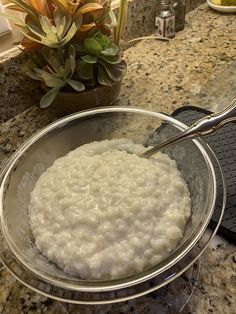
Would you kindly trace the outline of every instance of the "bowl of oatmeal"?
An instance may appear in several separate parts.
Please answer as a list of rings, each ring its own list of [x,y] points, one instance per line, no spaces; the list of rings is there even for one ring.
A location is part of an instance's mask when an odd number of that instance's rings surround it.
[[[12,157],[1,174],[1,224],[3,236],[3,252],[1,258],[10,271],[20,280],[38,292],[67,301],[81,303],[99,303],[119,301],[150,292],[150,287],[157,289],[175,278],[192,264],[209,243],[205,238],[206,230],[216,206],[221,206],[223,213],[224,197],[224,183],[218,162],[208,146],[200,140],[188,140],[164,150],[147,159],[139,157],[140,153],[171,136],[185,129],[185,125],[172,118],[160,113],[134,108],[111,107],[86,111],[66,117],[51,124],[30,138]]]

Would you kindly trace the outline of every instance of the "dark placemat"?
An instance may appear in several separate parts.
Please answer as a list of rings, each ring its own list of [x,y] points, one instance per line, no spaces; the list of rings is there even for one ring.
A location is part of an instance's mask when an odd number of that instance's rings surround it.
[[[204,141],[211,147],[217,157],[219,161],[223,171],[226,184],[227,194],[227,199],[225,211],[221,225],[218,232],[232,242],[236,243],[236,123],[230,123],[225,126],[216,132],[210,135],[204,137]],[[190,106],[186,106],[178,109],[171,114],[178,120],[190,126],[194,122],[207,115],[211,113],[211,112],[205,110],[197,107]],[[214,225],[218,222],[215,217],[217,215],[213,215],[211,223]]]

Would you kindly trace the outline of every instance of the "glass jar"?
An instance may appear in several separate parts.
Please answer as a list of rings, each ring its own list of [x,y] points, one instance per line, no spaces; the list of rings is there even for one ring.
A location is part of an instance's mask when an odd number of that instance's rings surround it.
[[[177,32],[183,30],[185,25],[185,18],[186,8],[185,1],[183,0],[174,0],[173,5],[173,6],[175,13],[175,32]]]

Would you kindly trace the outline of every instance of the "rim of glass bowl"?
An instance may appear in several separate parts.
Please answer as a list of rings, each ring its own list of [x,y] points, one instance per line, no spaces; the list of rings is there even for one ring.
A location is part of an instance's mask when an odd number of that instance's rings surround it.
[[[170,124],[181,131],[185,130],[187,126],[181,122],[167,115],[155,111],[132,107],[104,107],[82,111],[78,113],[70,115],[55,121],[33,135],[24,143],[20,147],[11,157],[2,171],[1,176],[0,199],[0,214],[2,231],[7,243],[15,256],[25,267],[40,278],[56,286],[66,289],[72,289],[76,291],[96,292],[101,291],[108,291],[117,289],[121,289],[139,284],[152,278],[160,274],[175,264],[189,252],[201,237],[207,227],[214,210],[215,206],[217,184],[216,181],[216,177],[213,165],[207,151],[213,154],[209,146],[199,139],[192,140],[199,150],[204,158],[212,178],[213,188],[212,203],[204,222],[193,238],[190,238],[173,253],[160,263],[140,273],[117,279],[100,281],[92,280],[85,280],[73,278],[69,279],[59,279],[58,277],[43,274],[31,265],[20,251],[9,234],[5,223],[5,219],[3,213],[3,203],[2,205],[4,187],[9,174],[22,154],[24,154],[27,149],[38,140],[51,131],[68,123],[74,120],[78,120],[83,117],[97,115],[107,113],[131,113],[155,117]]]

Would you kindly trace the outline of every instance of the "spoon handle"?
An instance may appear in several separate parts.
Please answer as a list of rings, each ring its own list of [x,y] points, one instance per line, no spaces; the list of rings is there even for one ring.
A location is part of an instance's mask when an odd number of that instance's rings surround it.
[[[207,135],[219,129],[226,124],[230,122],[236,121],[236,99],[235,97],[226,108],[221,111],[207,116],[201,119],[196,122],[186,130],[174,136],[160,144],[146,151],[139,156],[142,157],[147,158],[161,149],[168,146],[182,141],[189,138],[194,138],[198,136],[202,136]]]
[[[211,133],[219,129],[224,125],[230,122],[236,121],[236,98],[234,98],[229,104],[226,108],[221,111],[214,113],[199,120],[193,124],[190,128],[195,130],[196,134],[195,136],[206,135]]]

